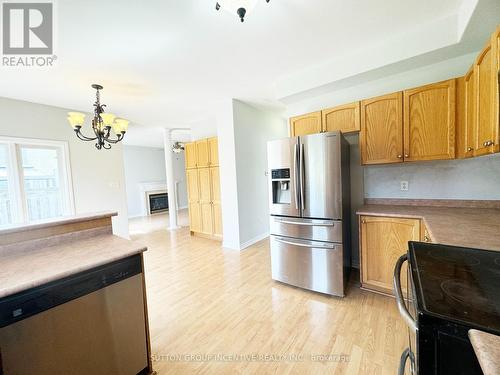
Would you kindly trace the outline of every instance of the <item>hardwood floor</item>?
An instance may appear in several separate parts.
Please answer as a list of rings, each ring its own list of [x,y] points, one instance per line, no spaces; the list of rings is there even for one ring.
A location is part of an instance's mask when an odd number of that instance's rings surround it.
[[[343,299],[325,296],[274,282],[271,278],[268,240],[263,241],[241,252],[222,249],[220,243],[190,236],[187,228],[172,232],[164,230],[132,236],[148,245],[149,250],[145,255],[146,277],[154,369],[160,374],[235,374],[395,374],[401,353],[406,346],[406,328],[393,299],[360,290],[356,283],[350,285],[347,297]]]

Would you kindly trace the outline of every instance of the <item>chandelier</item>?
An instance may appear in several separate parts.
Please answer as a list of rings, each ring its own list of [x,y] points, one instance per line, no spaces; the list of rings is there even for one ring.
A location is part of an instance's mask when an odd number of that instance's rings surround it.
[[[94,104],[94,116],[91,123],[93,132],[95,136],[88,137],[82,134],[81,130],[86,116],[84,113],[76,112],[68,112],[68,120],[75,132],[77,137],[84,141],[96,141],[95,147],[99,150],[104,149],[110,149],[112,144],[115,144],[123,140],[125,134],[128,128],[129,121],[124,119],[118,118],[113,114],[109,113],[105,113],[104,109],[106,105],[100,103],[100,91],[104,87],[94,83],[91,87],[96,90],[96,101]],[[112,137],[111,128],[114,132],[116,137]]]
[[[244,22],[245,16],[248,13],[256,6],[258,0],[218,0],[216,3],[216,11],[220,10],[221,8],[233,14],[237,14],[242,22]],[[266,3],[269,3],[270,0],[266,0]]]

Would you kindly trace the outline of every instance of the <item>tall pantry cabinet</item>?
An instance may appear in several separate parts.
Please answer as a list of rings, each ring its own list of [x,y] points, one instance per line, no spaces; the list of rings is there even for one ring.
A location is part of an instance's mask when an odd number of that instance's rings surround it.
[[[217,138],[215,137],[185,144],[186,175],[188,195],[190,227],[191,234],[197,234],[216,239],[222,239],[222,223],[219,174],[218,143]]]

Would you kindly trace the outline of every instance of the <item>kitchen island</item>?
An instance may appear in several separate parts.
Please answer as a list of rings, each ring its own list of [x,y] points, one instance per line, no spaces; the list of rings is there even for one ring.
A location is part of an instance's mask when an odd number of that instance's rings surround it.
[[[75,217],[35,225],[21,226],[0,231],[0,347],[1,355],[0,372],[6,374],[50,374],[62,372],[76,374],[145,374],[152,373],[142,252],[147,251],[144,246],[113,235],[111,218],[116,213],[102,213]]]

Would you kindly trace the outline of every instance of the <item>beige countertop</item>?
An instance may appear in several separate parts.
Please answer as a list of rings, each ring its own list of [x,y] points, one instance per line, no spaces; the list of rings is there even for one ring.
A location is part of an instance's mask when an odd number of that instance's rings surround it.
[[[115,236],[111,231],[111,217],[115,213],[104,213],[106,214],[89,215],[63,219],[57,222],[46,223],[31,227],[34,231],[50,227],[49,234],[41,233],[39,238],[13,243],[0,247],[0,298],[4,297],[83,271],[146,251],[146,247],[141,244]],[[79,225],[70,232],[61,232],[53,229],[63,227],[75,223],[90,223],[94,226],[84,225]],[[24,233],[26,227],[21,227],[0,232],[17,234],[16,230]],[[103,222],[95,219],[109,219]]]
[[[357,210],[357,215],[389,216],[407,218],[417,218],[423,220],[429,233],[432,242],[449,245],[467,247],[500,251],[500,209],[443,207],[375,204],[368,204],[361,207]]]
[[[484,375],[496,375],[500,374],[500,337],[495,335],[476,330],[470,330],[469,335],[470,339]]]

